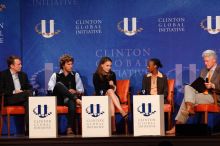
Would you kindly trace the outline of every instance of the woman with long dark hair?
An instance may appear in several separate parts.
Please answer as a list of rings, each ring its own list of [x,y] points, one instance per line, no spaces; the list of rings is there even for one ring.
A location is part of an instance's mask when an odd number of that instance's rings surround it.
[[[112,129],[112,133],[114,133],[116,132],[115,121],[115,108],[117,108],[120,112],[123,118],[126,119],[127,119],[128,115],[127,114],[122,108],[120,104],[119,98],[116,93],[117,88],[116,87],[116,77],[115,73],[111,70],[112,66],[112,60],[108,57],[102,57],[100,61],[96,71],[93,76],[93,82],[95,89],[96,95],[106,95],[111,98],[110,102],[111,116]]]

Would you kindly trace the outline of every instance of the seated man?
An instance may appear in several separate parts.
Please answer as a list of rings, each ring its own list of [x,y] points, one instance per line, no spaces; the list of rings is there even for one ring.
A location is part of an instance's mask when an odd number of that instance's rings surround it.
[[[175,119],[176,120],[176,124],[184,124],[186,123],[189,116],[195,114],[194,111],[194,105],[197,104],[210,104],[214,103],[214,100],[212,96],[212,90],[217,89],[215,90],[220,90],[220,66],[217,65],[217,56],[214,50],[207,50],[202,53],[203,61],[204,59],[205,68],[201,70],[200,74],[201,75],[199,76],[206,80],[209,81],[205,83],[206,89],[207,90],[203,93],[199,93],[193,88],[189,85],[186,85],[184,94],[185,92],[184,98],[181,105],[177,115]],[[168,134],[174,134],[175,132],[175,125],[172,129],[166,132]],[[219,98],[218,96],[218,100],[219,102]]]
[[[22,67],[20,58],[16,56],[11,56],[7,59],[8,69],[6,70],[1,72],[0,83],[0,85],[1,91],[5,98],[5,105],[23,105],[25,108],[25,118],[26,124],[25,122],[26,132],[26,136],[28,133],[28,120],[29,122],[28,113],[28,97],[32,95],[32,87],[29,83],[27,75],[23,72],[21,70]]]
[[[73,134],[73,130],[72,130],[74,123],[75,112],[76,108],[76,104],[77,104],[81,105],[81,101],[78,97],[83,94],[84,90],[83,86],[79,73],[72,71],[73,67],[74,60],[73,59],[70,55],[64,54],[66,55],[61,56],[60,61],[60,69],[59,73],[53,73],[49,81],[48,86],[48,90],[51,91],[52,91],[53,95],[57,96],[57,104],[60,105],[66,104],[68,106],[69,112],[67,117],[68,123],[67,134]]]

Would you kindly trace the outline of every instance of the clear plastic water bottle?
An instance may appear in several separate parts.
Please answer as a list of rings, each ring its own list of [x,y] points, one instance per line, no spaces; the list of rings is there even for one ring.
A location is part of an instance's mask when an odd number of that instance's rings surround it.
[[[100,95],[103,96],[104,91],[102,90],[100,90]]]
[[[141,93],[142,91],[142,95],[145,95],[146,93],[145,89],[142,89]]]

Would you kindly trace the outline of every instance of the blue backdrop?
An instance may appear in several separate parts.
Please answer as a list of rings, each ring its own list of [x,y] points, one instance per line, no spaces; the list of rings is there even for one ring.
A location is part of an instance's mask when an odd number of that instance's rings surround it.
[[[113,69],[116,73],[118,79],[131,79],[131,90],[134,95],[141,87],[142,76],[146,71],[146,62],[149,58],[156,57],[160,59],[164,66],[161,71],[167,74],[168,78],[172,78],[176,79],[175,104],[179,105],[182,99],[182,91],[184,83],[192,82],[195,79],[203,65],[201,54],[205,49],[214,49],[219,55],[220,38],[219,29],[216,24],[216,16],[220,16],[220,0],[186,0],[182,1],[178,0],[77,0],[4,0],[0,3],[7,5],[1,12],[0,22],[4,23],[4,28],[0,28],[4,35],[4,43],[0,43],[1,54],[0,57],[0,66],[2,70],[5,66],[5,58],[10,54],[17,54],[22,56],[23,60],[23,70],[28,73],[31,83],[38,89],[40,94],[45,94],[49,77],[54,71],[58,71],[58,60],[61,55],[67,53],[72,55],[75,59],[74,69],[80,73],[88,96],[94,92],[92,81],[92,75],[96,69],[97,63],[102,56],[108,56],[112,58],[113,62]],[[207,20],[208,16],[211,16],[211,20]]]

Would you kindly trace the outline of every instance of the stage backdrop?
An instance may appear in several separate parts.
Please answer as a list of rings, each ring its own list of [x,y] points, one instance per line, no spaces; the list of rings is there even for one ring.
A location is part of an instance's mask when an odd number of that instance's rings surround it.
[[[176,79],[177,93],[182,93],[182,84],[191,82],[195,79],[203,65],[201,54],[205,49],[214,49],[219,53],[220,40],[219,25],[216,25],[216,16],[220,15],[219,7],[220,1],[216,0],[209,1],[203,0],[186,0],[182,1],[176,0],[94,0],[23,0],[21,4],[22,16],[22,27],[23,69],[28,73],[33,85],[42,93],[46,90],[49,77],[53,71],[59,71],[58,64],[58,60],[60,56],[66,53],[70,54],[75,58],[74,69],[79,72],[83,80],[84,85],[88,95],[91,95],[94,91],[92,80],[92,76],[96,69],[97,63],[102,56],[108,56],[112,58],[113,62],[113,69],[116,73],[118,79],[131,79],[131,89],[134,93],[141,88],[142,77],[146,70],[146,61],[150,58],[155,57],[160,59],[165,66],[160,70],[170,78]],[[208,24],[211,24],[209,33],[207,30]],[[206,19],[210,15],[210,21]]]
[[[220,47],[220,19],[219,0],[186,0],[182,1],[178,0],[4,0],[0,2],[1,6],[0,11],[0,40],[4,38],[4,43],[0,43],[1,48],[0,64],[2,69],[5,65],[5,57],[10,54],[21,54],[23,61],[23,70],[28,73],[30,79],[33,86],[39,90],[39,93],[43,95],[47,89],[47,84],[51,73],[59,71],[58,60],[60,56],[67,53],[72,55],[75,58],[74,69],[79,72],[83,80],[87,95],[91,95],[94,91],[92,80],[92,76],[96,69],[98,62],[102,56],[108,56],[112,58],[113,62],[113,69],[116,73],[118,79],[131,79],[131,94],[136,94],[141,88],[141,84],[143,75],[146,71],[146,61],[150,58],[156,57],[160,59],[165,66],[160,70],[170,78],[174,78],[176,82],[175,101],[178,106],[182,99],[183,85],[192,81],[199,75],[199,71],[203,66],[201,54],[205,49],[214,49],[219,55]]]
[[[2,70],[6,68],[7,67],[6,60],[7,57],[12,54],[21,56],[21,39],[20,12],[20,1],[18,0],[0,0],[0,70]]]

